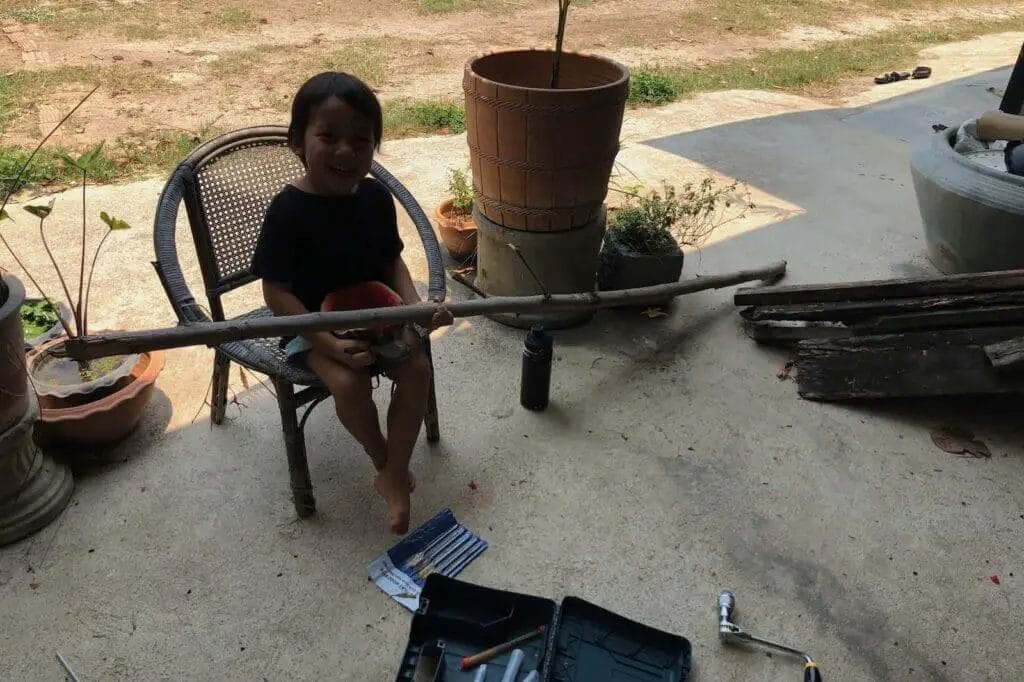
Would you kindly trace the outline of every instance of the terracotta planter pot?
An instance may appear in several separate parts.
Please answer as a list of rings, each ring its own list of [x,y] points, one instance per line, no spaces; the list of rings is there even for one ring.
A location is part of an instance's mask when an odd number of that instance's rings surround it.
[[[62,445],[103,445],[115,443],[128,435],[138,424],[151,397],[156,380],[164,364],[164,354],[160,351],[141,354],[128,375],[117,380],[113,385],[96,391],[88,396],[79,394],[62,397],[51,395],[40,395],[41,418],[37,428],[37,436],[44,442]],[[33,365],[33,360],[58,340],[43,345],[30,359],[30,369]]]
[[[443,241],[451,256],[458,260],[466,260],[475,254],[477,247],[477,225],[471,216],[452,216],[453,199],[448,198],[435,209],[435,218]]]
[[[554,51],[521,50],[482,55],[467,62],[464,72],[467,130],[477,207],[484,216],[501,226],[528,231],[561,231],[582,227],[595,219],[607,194],[608,182],[619,147],[620,132],[629,88],[629,71],[624,66],[602,57],[564,52],[561,60],[559,88],[550,88]]]

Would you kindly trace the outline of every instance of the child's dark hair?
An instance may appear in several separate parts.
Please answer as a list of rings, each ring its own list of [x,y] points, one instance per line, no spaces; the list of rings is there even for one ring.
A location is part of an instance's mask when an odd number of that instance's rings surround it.
[[[312,77],[303,84],[294,97],[291,113],[291,120],[288,131],[288,143],[294,150],[301,147],[313,108],[334,96],[371,120],[374,132],[375,146],[379,149],[382,137],[383,119],[381,106],[374,93],[364,82],[352,75],[341,72],[323,72]]]

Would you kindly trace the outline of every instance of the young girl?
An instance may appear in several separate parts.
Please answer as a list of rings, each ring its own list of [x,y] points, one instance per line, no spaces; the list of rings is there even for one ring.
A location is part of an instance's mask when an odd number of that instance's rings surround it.
[[[323,309],[326,299],[357,297],[360,291],[372,291],[363,308],[380,304],[381,290],[405,304],[421,302],[402,256],[394,203],[386,187],[367,176],[382,133],[382,112],[377,98],[365,84],[349,74],[328,72],[313,77],[302,86],[294,98],[287,140],[306,168],[305,174],[280,192],[269,206],[253,260],[253,272],[262,278],[263,297],[275,315],[295,315]],[[365,449],[378,472],[373,485],[389,506],[391,532],[403,535],[408,529],[410,506],[409,494],[416,484],[408,466],[425,412],[432,370],[418,335],[406,326],[401,333],[410,351],[403,360],[380,358],[369,343],[330,332],[306,333],[289,341],[286,348],[290,361],[304,362],[329,388],[341,423]],[[387,417],[387,438],[383,435],[371,393],[373,377],[384,372],[395,384]],[[452,323],[446,311],[434,317],[433,328]]]

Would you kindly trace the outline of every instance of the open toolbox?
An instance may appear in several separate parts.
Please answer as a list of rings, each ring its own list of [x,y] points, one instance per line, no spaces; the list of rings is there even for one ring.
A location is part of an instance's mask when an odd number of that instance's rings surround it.
[[[395,682],[475,682],[477,669],[461,670],[462,659],[544,626],[544,634],[518,646],[525,656],[515,681],[521,682],[535,669],[543,682],[686,682],[691,666],[691,646],[687,639],[640,624],[578,598],[566,597],[561,604],[545,598],[481,587],[437,574],[428,576],[411,624],[409,641]],[[486,682],[501,682],[512,654],[505,652],[487,663]]]

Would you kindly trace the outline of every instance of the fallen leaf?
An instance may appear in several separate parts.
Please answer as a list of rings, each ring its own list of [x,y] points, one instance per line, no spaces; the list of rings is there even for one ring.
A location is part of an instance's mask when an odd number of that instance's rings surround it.
[[[659,307],[650,307],[641,312],[641,314],[649,319],[654,319],[662,317],[667,317],[667,313],[666,313]]]
[[[989,576],[989,578],[994,584],[999,585],[1000,585],[1000,579],[998,575],[993,575]]]
[[[153,66],[153,62],[151,60],[147,59],[142,59],[141,61],[141,65],[145,67],[151,67]]]
[[[931,439],[936,446],[948,453],[979,458],[991,458],[991,452],[983,442],[975,439],[973,433],[956,427],[942,427],[931,432]]]
[[[794,361],[787,361],[781,369],[777,372],[776,376],[780,381],[785,380],[790,378],[790,373],[794,366]]]
[[[259,19],[259,23],[264,25],[269,24],[269,19],[265,17],[263,17]]]
[[[468,485],[469,489],[474,491],[478,489],[478,485],[475,482],[471,481]]]
[[[120,55],[113,55],[112,59],[117,62],[125,60],[124,56]]]

